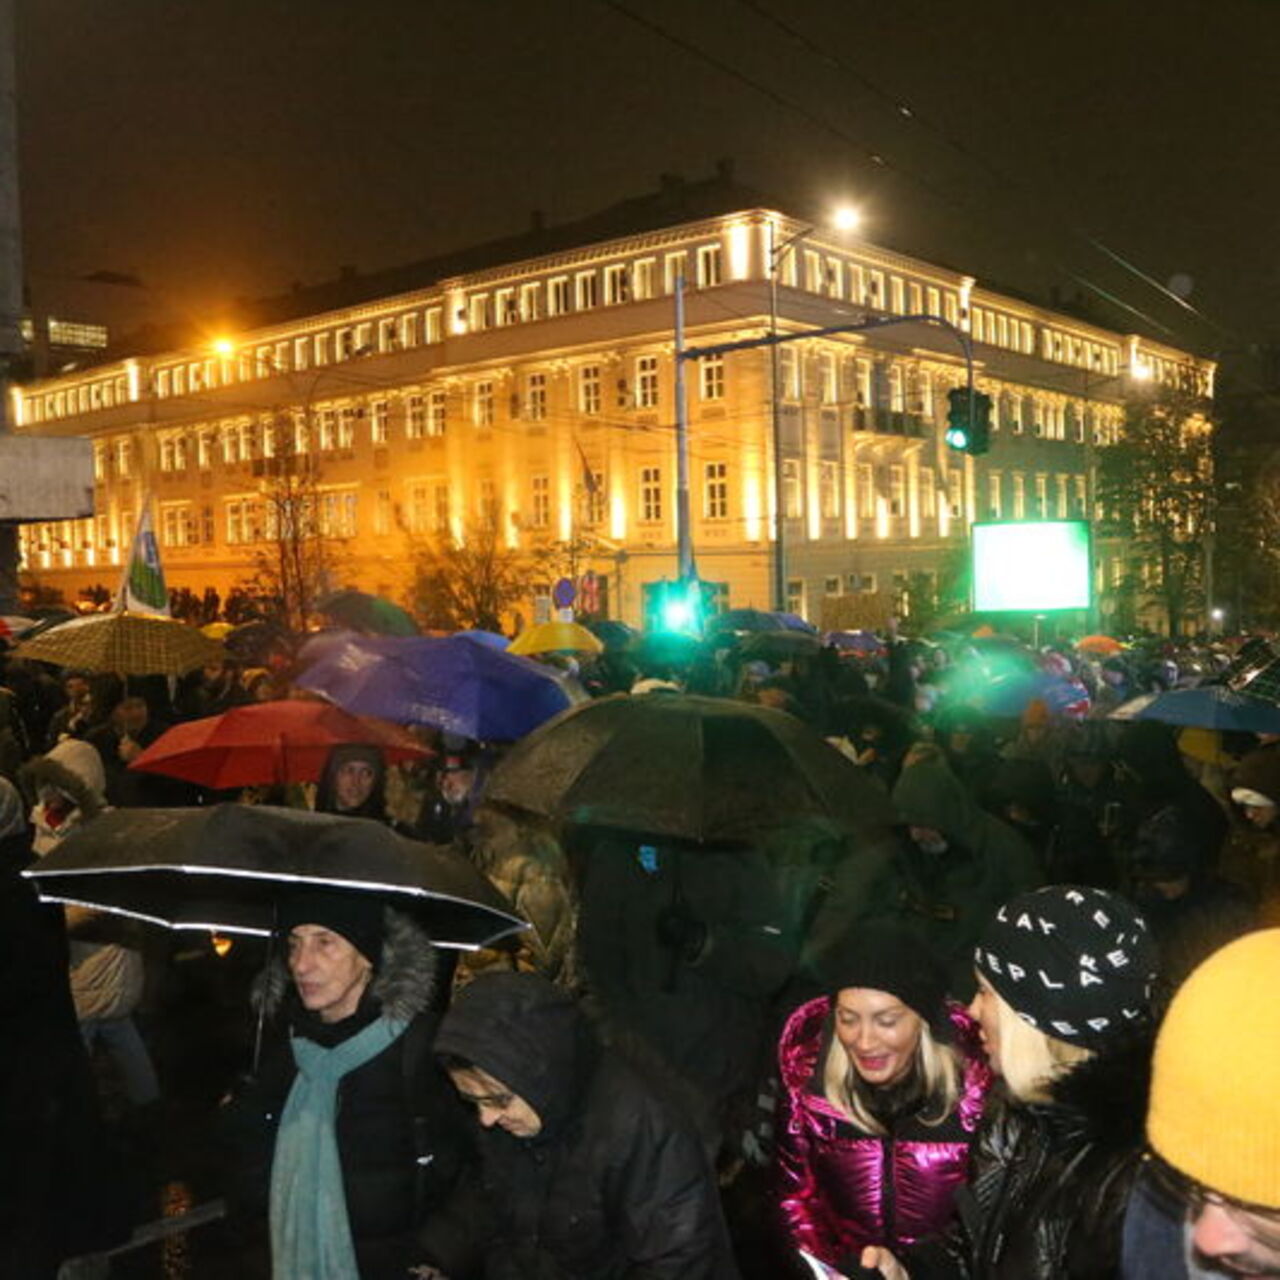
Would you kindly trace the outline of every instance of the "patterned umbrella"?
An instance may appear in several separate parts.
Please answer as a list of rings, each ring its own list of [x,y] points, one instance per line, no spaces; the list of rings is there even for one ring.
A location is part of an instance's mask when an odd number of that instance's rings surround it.
[[[224,656],[222,646],[181,621],[149,615],[113,611],[70,620],[34,638],[21,641],[15,649],[16,656],[89,671],[112,672],[124,675],[180,675]]]

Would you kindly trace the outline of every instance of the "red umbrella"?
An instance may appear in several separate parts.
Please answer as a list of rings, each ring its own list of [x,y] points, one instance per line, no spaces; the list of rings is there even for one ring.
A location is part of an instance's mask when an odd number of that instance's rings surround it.
[[[377,719],[355,716],[329,703],[308,700],[281,700],[234,708],[220,715],[182,723],[166,731],[131,763],[130,768],[167,775],[216,789],[265,784],[318,781],[332,747],[342,744],[365,744],[379,748],[388,763],[424,757],[430,753],[407,732]]]

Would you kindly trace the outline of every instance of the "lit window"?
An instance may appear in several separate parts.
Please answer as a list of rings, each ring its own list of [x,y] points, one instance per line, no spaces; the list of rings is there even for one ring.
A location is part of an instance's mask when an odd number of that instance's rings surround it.
[[[725,391],[725,380],[724,357],[718,354],[702,358],[699,362],[701,399],[705,401],[717,401],[723,399]]]
[[[374,517],[374,535],[386,535],[392,531],[393,507],[390,489],[379,489],[376,494]]]
[[[531,526],[540,529],[544,528],[549,524],[550,516],[550,482],[549,477],[542,475],[532,476],[531,485]]]
[[[448,535],[451,531],[451,518],[450,489],[448,485],[437,483],[433,489],[433,529],[437,535]]]
[[[892,465],[889,469],[889,514],[896,517],[904,515],[906,506],[905,497],[905,469],[900,465]]]
[[[427,434],[434,437],[444,436],[446,427],[446,404],[445,393],[443,389],[435,389],[429,393],[427,400]]]
[[[494,419],[494,387],[492,381],[485,380],[477,383],[474,389],[473,414],[473,423],[478,427],[488,427],[493,425]]]
[[[657,467],[646,467],[641,469],[640,520],[647,522],[656,522],[662,520],[662,496],[661,469]]]
[[[722,281],[722,245],[718,244],[700,246],[697,251],[697,282],[699,288],[707,288],[719,285]]]
[[[656,293],[656,276],[657,266],[656,259],[650,258],[637,261],[634,265],[632,282],[633,286],[633,295],[636,300],[643,300],[653,298]]]
[[[542,298],[541,285],[536,283],[521,285],[520,292],[520,314],[522,319],[526,321],[533,321],[541,318],[542,312],[541,302]]]
[[[471,295],[468,304],[468,327],[471,332],[478,332],[490,327],[491,315],[489,294],[481,294]]]
[[[584,471],[584,485],[586,500],[586,522],[593,526],[602,524],[605,518],[606,494],[603,471]]]
[[[527,382],[527,416],[529,420],[540,421],[546,419],[547,405],[546,375],[542,373],[534,373],[529,375]]]
[[[387,443],[389,434],[389,418],[390,408],[389,401],[383,399],[372,402],[371,409],[371,442],[376,445],[382,445]]]
[[[424,341],[429,344],[440,343],[443,339],[443,320],[442,307],[429,307],[424,314]]]
[[[346,406],[341,409],[339,417],[338,440],[339,447],[344,450],[349,450],[354,447],[355,439],[355,425],[357,410],[352,406]]]
[[[615,305],[627,302],[630,298],[630,283],[628,267],[624,264],[616,264],[604,268],[604,288],[606,305]]]
[[[568,313],[571,309],[570,279],[566,276],[554,278],[549,282],[548,311],[549,315],[556,316]]]
[[[1013,485],[1012,514],[1013,518],[1020,520],[1026,517],[1025,476],[1019,472],[1014,472],[1012,476]]]
[[[575,279],[575,291],[576,307],[579,311],[593,308],[598,305],[598,277],[594,271],[579,273]]]
[[[712,462],[704,465],[704,518],[711,520],[721,520],[728,518],[728,491],[727,462]]]
[[[421,439],[427,432],[426,405],[422,396],[417,394],[409,396],[406,402],[406,437],[410,439]]]
[[[1003,511],[1002,494],[1002,477],[1000,472],[991,472],[988,476],[988,500],[987,505],[989,518],[1000,519]]]
[[[1037,519],[1045,519],[1048,514],[1047,476],[1043,474],[1036,474],[1035,479],[1035,505],[1034,514]]]
[[[664,261],[664,289],[667,294],[673,294],[675,291],[677,278],[687,278],[686,263],[687,254],[683,252],[667,254]]]
[[[505,326],[517,323],[520,317],[514,288],[505,288],[497,291],[496,296],[495,322],[500,326]]]
[[[658,358],[654,356],[638,357],[636,368],[636,407],[641,408],[657,408],[659,398],[658,375]]]
[[[132,459],[132,441],[127,438],[117,441],[116,450],[116,469],[119,476],[123,478],[131,475]]]
[[[579,372],[579,406],[581,413],[589,415],[598,415],[601,411],[602,396],[601,391],[601,372],[600,365],[583,365]]]

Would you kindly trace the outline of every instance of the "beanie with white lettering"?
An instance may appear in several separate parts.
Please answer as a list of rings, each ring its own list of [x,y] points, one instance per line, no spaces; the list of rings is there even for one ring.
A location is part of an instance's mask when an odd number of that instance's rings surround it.
[[[1020,1018],[1046,1035],[1096,1051],[1122,1029],[1143,1023],[1149,1016],[1149,997],[1156,966],[1156,952],[1145,921],[1122,896],[1093,888],[1077,886],[1050,886],[1018,896],[999,908],[982,933],[975,954],[976,968]]]

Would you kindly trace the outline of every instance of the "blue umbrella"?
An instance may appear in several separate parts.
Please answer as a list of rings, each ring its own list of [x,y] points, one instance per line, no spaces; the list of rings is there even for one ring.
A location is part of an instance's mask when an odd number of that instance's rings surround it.
[[[448,637],[360,638],[320,659],[298,681],[302,686],[321,693],[350,711],[378,716],[406,724],[429,724],[460,736],[483,741],[516,740],[585,696],[578,686],[552,667],[495,649],[487,642],[456,634]]]
[[[740,608],[726,611],[712,618],[707,625],[708,632],[749,632],[776,631],[788,629],[780,614],[751,608]]]
[[[1154,720],[1186,727],[1259,733],[1280,733],[1280,706],[1219,685],[1207,685],[1189,689],[1171,690],[1141,697],[1124,704],[1111,713],[1111,718],[1123,720]]]
[[[511,642],[508,637],[492,631],[477,629],[468,629],[453,633],[459,637],[464,637],[478,642],[500,651],[505,651]]]

